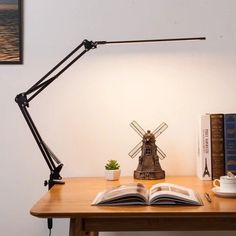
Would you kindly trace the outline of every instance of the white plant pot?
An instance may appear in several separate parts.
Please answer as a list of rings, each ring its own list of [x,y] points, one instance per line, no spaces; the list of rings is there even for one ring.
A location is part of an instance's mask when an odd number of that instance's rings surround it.
[[[119,170],[105,170],[105,175],[107,180],[118,180],[120,178],[121,170],[117,169]]]

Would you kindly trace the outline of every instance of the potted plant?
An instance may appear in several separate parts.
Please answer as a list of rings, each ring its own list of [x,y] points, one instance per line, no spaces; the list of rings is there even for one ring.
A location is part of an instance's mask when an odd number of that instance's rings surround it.
[[[117,160],[108,160],[105,166],[105,172],[107,181],[108,180],[118,180],[120,176],[121,170],[119,169],[120,167],[119,162],[118,164]]]

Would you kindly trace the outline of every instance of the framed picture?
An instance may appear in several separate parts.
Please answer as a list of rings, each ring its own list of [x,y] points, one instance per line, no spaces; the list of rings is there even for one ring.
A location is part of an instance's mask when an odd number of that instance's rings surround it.
[[[23,62],[23,21],[23,8],[23,0],[0,0],[0,64],[22,64]]]

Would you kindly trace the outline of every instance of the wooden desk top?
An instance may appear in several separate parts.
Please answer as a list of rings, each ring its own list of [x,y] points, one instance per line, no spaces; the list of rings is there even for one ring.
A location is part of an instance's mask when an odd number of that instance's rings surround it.
[[[199,217],[203,216],[236,217],[236,198],[223,198],[215,196],[211,190],[212,186],[212,181],[201,181],[196,177],[167,177],[163,180],[135,180],[131,177],[123,177],[118,181],[106,181],[104,177],[83,177],[79,178],[65,178],[65,185],[56,185],[41,198],[31,209],[31,214],[38,217],[46,218],[50,217],[57,218],[93,217],[136,216],[138,215],[147,217],[149,216],[158,215],[163,217],[172,215],[186,217],[190,216]],[[151,187],[154,184],[162,182],[174,183],[188,187],[198,192],[203,201],[204,206],[121,206],[90,206],[97,193],[113,186],[131,182],[143,182],[147,187]],[[205,191],[209,193],[212,199],[211,204],[206,200],[204,196]]]

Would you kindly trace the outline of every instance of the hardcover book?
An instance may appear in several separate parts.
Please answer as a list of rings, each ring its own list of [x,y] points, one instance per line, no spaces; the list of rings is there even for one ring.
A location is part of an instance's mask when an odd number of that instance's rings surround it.
[[[225,173],[230,172],[231,172],[236,175],[236,114],[225,114],[224,119],[224,134],[225,154]]]
[[[120,185],[106,190],[97,194],[97,195],[91,205],[106,205],[110,206],[133,205],[199,205],[203,205],[202,201],[196,192],[191,189],[181,186],[168,183],[161,183],[153,185],[150,190],[145,187],[142,183],[130,183],[128,184]]]
[[[220,177],[221,176],[225,175],[225,167],[224,148],[224,115],[222,114],[210,114],[211,126],[211,150],[212,170],[212,178],[215,179],[219,179]]]
[[[210,116],[211,115],[207,114],[206,115],[202,115],[200,116],[198,136],[198,146],[197,165],[197,176],[202,180],[212,180],[212,173],[211,154],[211,131],[210,120]]]

